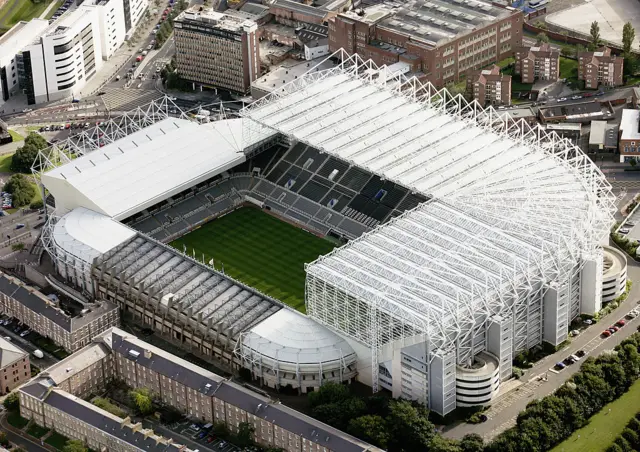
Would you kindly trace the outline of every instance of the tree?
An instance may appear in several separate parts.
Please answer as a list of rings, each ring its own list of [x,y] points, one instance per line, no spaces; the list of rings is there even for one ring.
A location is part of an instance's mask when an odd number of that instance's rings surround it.
[[[484,442],[482,437],[478,434],[472,433],[473,434],[468,434],[463,437],[460,443],[460,446],[463,452],[482,452],[484,449]]]
[[[631,53],[632,46],[635,38],[635,30],[630,22],[624,24],[622,36],[623,50],[623,54],[625,58]]]
[[[3,405],[7,411],[9,411],[14,412],[19,410],[19,397],[17,393],[18,392],[12,392],[7,396],[3,402]]]
[[[65,445],[62,450],[64,452],[88,452],[88,449],[82,441],[78,440],[69,440]]]
[[[550,42],[550,40],[546,33],[542,32],[541,32],[536,35],[537,44],[548,43]]]
[[[25,175],[17,173],[11,176],[11,177],[4,187],[4,191],[12,194],[12,203],[14,208],[21,207],[30,204],[31,200],[35,195],[35,188],[31,184]]]
[[[255,430],[254,426],[247,422],[241,422],[238,426],[238,432],[235,438],[235,444],[242,448],[246,448],[254,444],[254,434]]]
[[[429,445],[428,451],[433,452],[461,452],[462,450],[459,443],[455,440],[449,439],[444,438],[436,434],[432,440]]]
[[[538,28],[542,30],[547,30],[548,28],[547,24],[541,20],[537,20],[534,25]]]
[[[0,446],[7,448],[8,447],[10,443],[5,432],[0,432]]]
[[[229,431],[227,425],[223,422],[218,422],[216,423],[215,423],[212,430],[213,430],[214,435],[223,439],[225,439],[229,437]]]
[[[141,415],[145,415],[151,413],[153,409],[152,397],[150,391],[146,388],[137,388],[130,391],[130,397],[136,408],[140,413]]]
[[[639,445],[639,438],[638,433],[637,433],[629,428],[625,428],[622,433],[622,435],[627,441],[634,449]]]
[[[381,416],[375,415],[365,415],[351,420],[349,423],[347,431],[351,434],[361,439],[384,449],[387,448],[389,437],[385,421]]]
[[[599,26],[597,21],[592,22],[590,29],[591,41],[591,42],[589,46],[590,50],[595,50],[599,47],[600,47],[602,43]]]
[[[428,449],[430,443],[435,434],[435,429],[433,425],[427,418],[425,408],[420,408],[404,400],[395,400],[390,402],[389,409],[389,415],[387,419],[388,430],[390,437],[388,442],[389,450],[401,450],[412,451]]]
[[[36,160],[38,152],[48,147],[48,143],[41,135],[31,132],[25,139],[23,146],[18,149],[12,158],[11,165],[12,171],[26,173],[31,173],[31,168]]]
[[[561,52],[562,56],[569,57],[575,56],[574,55],[574,49],[572,46],[564,45],[561,48]]]
[[[313,392],[308,395],[308,401],[311,408],[321,405],[332,403],[338,403],[352,397],[347,386],[333,382],[325,382],[318,390]]]

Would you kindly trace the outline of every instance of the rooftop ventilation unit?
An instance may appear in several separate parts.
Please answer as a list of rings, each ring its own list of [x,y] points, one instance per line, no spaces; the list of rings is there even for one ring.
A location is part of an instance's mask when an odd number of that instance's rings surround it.
[[[134,358],[138,358],[140,355],[140,353],[138,351],[134,350],[129,350],[129,355]]]

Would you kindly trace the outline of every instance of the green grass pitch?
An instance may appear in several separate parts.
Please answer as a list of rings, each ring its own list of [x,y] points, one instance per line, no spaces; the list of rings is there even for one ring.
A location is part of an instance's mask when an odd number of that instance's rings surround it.
[[[215,267],[218,271],[224,267],[224,273],[273,297],[300,311],[305,312],[304,298],[305,278],[304,265],[329,252],[335,247],[334,243],[304,231],[255,208],[242,208],[210,222],[169,244],[182,252],[185,246],[190,256],[195,249],[195,256],[199,261],[204,253],[205,263],[213,258]]]

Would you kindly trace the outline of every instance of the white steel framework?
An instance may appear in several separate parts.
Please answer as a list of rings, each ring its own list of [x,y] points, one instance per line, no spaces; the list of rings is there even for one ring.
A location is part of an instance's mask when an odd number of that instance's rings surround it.
[[[244,133],[250,136],[258,127],[270,127],[294,141],[298,141],[432,198],[431,200],[307,266],[306,304],[311,317],[371,347],[374,391],[378,384],[378,358],[381,347],[390,342],[424,340],[431,360],[438,351],[456,353],[457,363],[464,365],[486,347],[486,325],[491,317],[508,318],[514,332],[513,342],[495,353],[517,353],[545,339],[554,342],[566,336],[567,323],[580,312],[580,270],[585,260],[598,260],[601,255],[600,243],[613,221],[615,199],[603,174],[580,149],[553,133],[512,120],[494,110],[410,78],[341,51],[332,56],[342,60],[335,68],[309,73],[247,107],[242,114],[248,119]],[[553,288],[559,302],[543,304],[548,289]]]

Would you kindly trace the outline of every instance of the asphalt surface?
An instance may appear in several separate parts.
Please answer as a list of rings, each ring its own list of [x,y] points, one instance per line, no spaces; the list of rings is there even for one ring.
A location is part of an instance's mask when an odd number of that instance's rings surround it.
[[[503,431],[515,425],[517,415],[526,408],[527,404],[532,400],[543,397],[552,393],[580,368],[580,362],[572,365],[557,373],[551,370],[554,365],[579,350],[587,351],[587,356],[596,356],[607,350],[611,350],[627,337],[636,332],[640,321],[640,317],[627,321],[627,325],[609,338],[602,338],[601,334],[603,330],[622,318],[640,302],[640,265],[631,259],[628,263],[628,278],[635,282],[626,301],[612,313],[600,320],[597,324],[589,326],[573,339],[568,347],[537,362],[532,368],[527,370],[521,380],[522,384],[497,398],[486,413],[489,420],[484,423],[475,425],[463,423],[445,428],[443,434],[447,437],[459,439],[470,433],[477,433],[488,441]],[[541,375],[546,377],[546,381],[540,379]]]
[[[0,419],[0,427],[2,427],[2,431],[4,431],[11,442],[23,448],[29,452],[49,452],[48,450],[39,444],[35,443],[28,439],[14,433],[7,428],[6,415],[5,417],[4,413]]]

